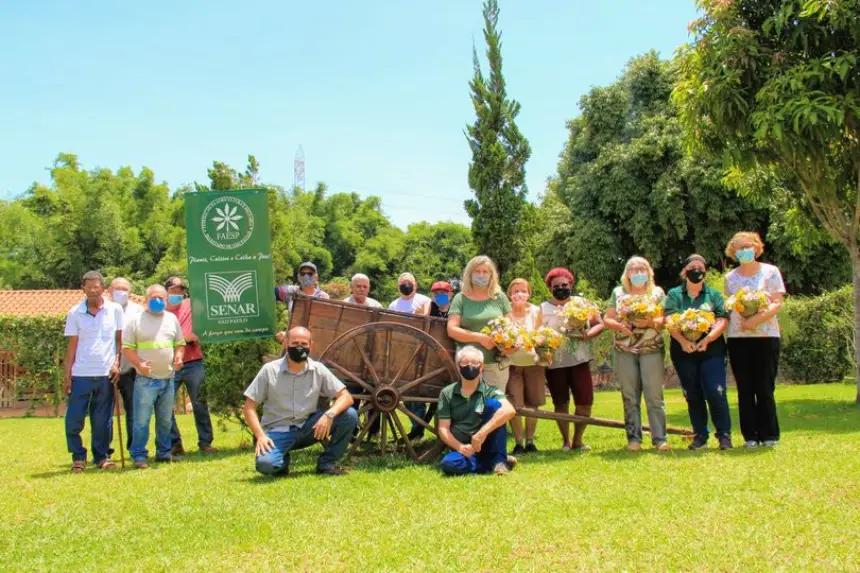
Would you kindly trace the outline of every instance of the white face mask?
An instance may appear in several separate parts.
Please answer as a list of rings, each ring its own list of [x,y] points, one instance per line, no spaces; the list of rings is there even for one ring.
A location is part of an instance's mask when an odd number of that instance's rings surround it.
[[[112,297],[114,302],[121,305],[125,305],[127,302],[129,297],[129,293],[125,291],[114,291]]]

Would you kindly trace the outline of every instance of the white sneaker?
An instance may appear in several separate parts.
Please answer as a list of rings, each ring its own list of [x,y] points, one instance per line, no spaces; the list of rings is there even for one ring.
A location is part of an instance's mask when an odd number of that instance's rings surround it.
[[[774,440],[766,440],[761,443],[765,447],[775,447],[778,445],[778,441]]]
[[[744,443],[744,447],[748,449],[753,449],[758,447],[758,442],[754,440],[749,440]]]

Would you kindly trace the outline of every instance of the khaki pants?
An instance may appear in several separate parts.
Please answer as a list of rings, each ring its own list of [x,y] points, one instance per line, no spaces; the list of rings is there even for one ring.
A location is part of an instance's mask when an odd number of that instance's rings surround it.
[[[509,375],[509,368],[502,369],[498,363],[494,363],[490,364],[485,364],[483,371],[483,381],[490,385],[495,387],[504,392],[506,391]]]

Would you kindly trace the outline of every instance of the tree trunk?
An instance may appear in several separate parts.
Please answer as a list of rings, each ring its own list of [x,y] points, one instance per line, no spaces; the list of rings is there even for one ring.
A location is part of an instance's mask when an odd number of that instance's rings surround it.
[[[860,343],[860,311],[860,253],[851,252],[852,266],[854,314],[854,349],[855,371],[855,379],[857,386],[856,403],[860,405],[860,352]]]

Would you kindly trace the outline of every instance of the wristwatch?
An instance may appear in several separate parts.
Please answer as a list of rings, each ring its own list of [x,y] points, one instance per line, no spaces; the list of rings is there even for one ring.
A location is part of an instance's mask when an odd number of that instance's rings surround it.
[[[332,420],[335,418],[335,414],[334,413],[330,411],[326,411],[324,415],[328,417],[328,418]]]

